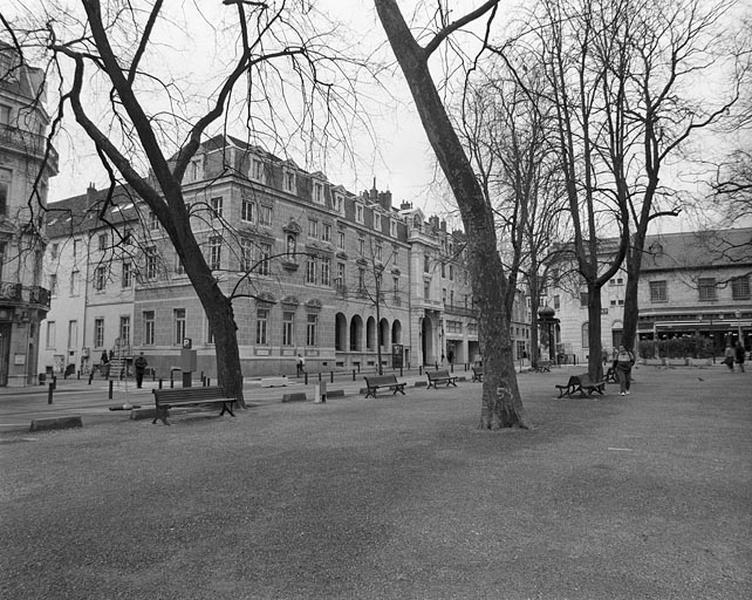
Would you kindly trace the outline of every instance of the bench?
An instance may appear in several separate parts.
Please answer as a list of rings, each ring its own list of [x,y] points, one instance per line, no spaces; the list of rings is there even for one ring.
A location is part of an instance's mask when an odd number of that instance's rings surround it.
[[[381,388],[393,389],[393,396],[398,392],[405,394],[404,389],[406,384],[403,382],[398,382],[395,375],[391,374],[392,375],[368,376],[364,377],[366,384],[366,398],[370,396],[375,397],[377,390]]]
[[[590,378],[588,373],[571,376],[566,385],[555,385],[559,393],[559,398],[566,396],[570,396],[578,392],[583,396],[587,395],[589,396],[596,392],[601,395],[603,395],[605,388],[606,381],[593,382]]]
[[[551,361],[538,361],[536,365],[533,370],[535,372],[541,373],[546,372],[550,372],[551,365]]]
[[[472,371],[473,373],[472,377],[471,382],[482,382],[483,378],[483,367],[472,367]]]
[[[438,370],[434,371],[425,371],[428,378],[428,384],[427,389],[429,389],[433,386],[435,390],[438,384],[442,383],[446,383],[447,387],[451,385],[456,387],[456,381],[457,377],[452,375],[446,370]]]
[[[153,425],[160,419],[165,425],[169,425],[167,418],[169,409],[175,407],[208,404],[222,404],[220,416],[227,412],[233,417],[232,404],[237,400],[226,395],[222,387],[212,386],[214,387],[188,387],[172,389],[153,389],[156,410]]]

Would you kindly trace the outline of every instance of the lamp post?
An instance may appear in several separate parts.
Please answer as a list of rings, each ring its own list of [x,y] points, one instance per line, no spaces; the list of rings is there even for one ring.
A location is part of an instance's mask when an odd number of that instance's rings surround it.
[[[735,312],[735,316],[737,321],[737,329],[738,341],[743,343],[742,340],[741,320],[741,316],[742,314],[740,310],[736,310]]]

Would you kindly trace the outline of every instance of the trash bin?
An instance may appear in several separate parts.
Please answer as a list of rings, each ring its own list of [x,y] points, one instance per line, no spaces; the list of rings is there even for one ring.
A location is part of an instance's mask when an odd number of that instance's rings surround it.
[[[39,379],[39,385],[43,385],[46,383],[46,379],[47,377],[46,373],[39,373],[38,377]]]

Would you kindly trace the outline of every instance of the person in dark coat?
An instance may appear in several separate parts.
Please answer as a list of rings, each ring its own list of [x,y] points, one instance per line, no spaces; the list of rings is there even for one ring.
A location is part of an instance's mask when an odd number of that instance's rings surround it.
[[[148,364],[142,352],[141,352],[134,362],[136,380],[137,388],[141,388],[146,368]]]
[[[631,378],[631,371],[635,361],[634,354],[621,345],[618,350],[616,358],[616,371],[620,386],[620,395],[630,394]]]
[[[745,353],[745,349],[741,341],[739,340],[736,345],[735,350],[735,354],[736,364],[738,365],[740,372],[744,372]]]

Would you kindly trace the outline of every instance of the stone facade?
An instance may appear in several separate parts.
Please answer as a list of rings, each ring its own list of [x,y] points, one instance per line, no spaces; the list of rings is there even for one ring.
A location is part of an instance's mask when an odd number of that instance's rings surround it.
[[[477,322],[464,259],[463,233],[447,231],[446,224],[405,203],[394,208],[391,193],[373,188],[356,195],[331,182],[320,172],[308,173],[289,160],[284,160],[234,138],[220,136],[205,142],[189,166],[184,181],[184,196],[190,210],[192,229],[223,291],[232,296],[243,375],[295,374],[297,355],[304,356],[308,370],[375,369],[380,352],[383,367],[402,363],[405,367],[425,364],[470,362],[479,357]],[[139,258],[132,258],[134,286],[126,289],[114,276],[97,294],[95,277],[99,267],[117,275],[125,258],[117,253],[99,252],[102,223],[92,223],[87,237],[88,269],[82,346],[94,358],[116,339],[133,354],[142,351],[162,377],[179,364],[183,339],[190,338],[198,356],[197,369],[211,376],[216,372],[212,336],[204,311],[170,242],[146,208],[123,193],[113,199],[118,216],[138,240]],[[516,323],[523,353],[528,321],[524,301],[514,314],[524,318]],[[94,318],[104,323],[105,334],[94,341]],[[90,191],[88,205],[102,204],[102,193]],[[86,195],[59,202],[59,207],[79,205]],[[130,340],[124,340],[122,322],[129,316]],[[59,230],[61,248],[70,234]],[[50,318],[57,317],[58,303],[55,297]],[[72,212],[87,212],[82,206]]]
[[[47,200],[48,179],[56,174],[58,156],[53,148],[48,146],[45,134],[50,120],[43,106],[45,97],[43,72],[24,63],[13,47],[0,43],[0,386],[23,386],[36,380],[40,329],[39,325],[49,307],[49,292],[42,285],[42,259],[45,241],[43,233],[44,223],[43,213]]]
[[[750,294],[750,281],[752,270],[752,227],[731,230],[678,233],[648,236],[638,290],[639,321],[637,338],[643,343],[695,336],[705,338],[711,351],[720,354],[728,341],[735,342],[740,336],[747,350],[752,349],[752,298]],[[549,287],[546,301],[560,321],[559,348],[561,352],[576,356],[579,361],[587,361],[587,308],[581,300],[580,293],[585,291],[584,287],[560,285]],[[623,307],[627,274],[621,269],[602,289],[602,345],[609,351],[620,344],[623,325]],[[605,247],[613,240],[606,240]]]

